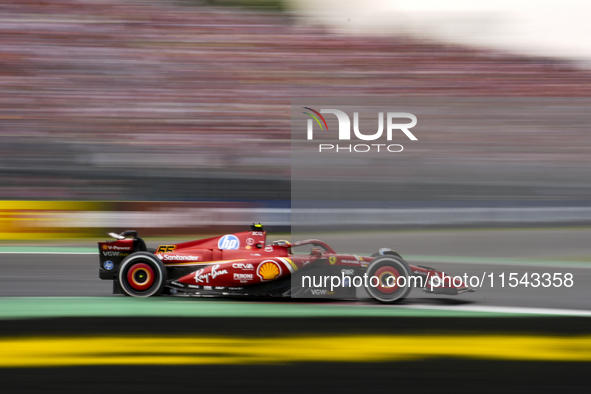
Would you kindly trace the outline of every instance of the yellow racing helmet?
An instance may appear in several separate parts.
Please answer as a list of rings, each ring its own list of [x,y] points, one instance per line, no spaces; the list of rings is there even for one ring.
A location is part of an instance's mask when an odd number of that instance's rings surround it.
[[[272,242],[272,245],[277,246],[279,246],[287,249],[288,253],[288,254],[292,254],[292,252],[291,243],[287,240],[277,240]]]

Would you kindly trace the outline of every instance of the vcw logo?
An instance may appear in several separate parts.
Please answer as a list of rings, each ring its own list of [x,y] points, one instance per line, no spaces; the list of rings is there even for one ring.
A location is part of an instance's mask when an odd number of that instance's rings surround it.
[[[230,235],[225,235],[220,238],[218,242],[218,248],[224,250],[231,250],[238,249],[240,246],[240,242],[238,238],[234,235],[228,234]]]
[[[321,109],[319,112],[309,107],[302,107],[310,112],[302,112],[312,118],[307,120],[307,140],[314,140],[314,134],[313,129],[315,120],[321,130],[329,130],[327,123],[322,114],[335,114],[339,123],[339,140],[351,140],[351,122],[349,116],[343,111],[336,109]],[[418,140],[413,133],[409,130],[417,124],[417,120],[416,116],[410,113],[394,112],[388,112],[386,116],[387,120],[386,135],[388,141],[391,141],[395,131],[402,131],[410,140],[414,141]],[[380,153],[380,149],[393,153],[402,151],[404,146],[397,144],[362,144],[343,146],[328,144],[319,144],[319,152],[333,150],[337,152],[342,151],[365,153],[374,150]],[[372,134],[362,134],[359,128],[359,113],[354,111],[353,131],[356,138],[365,141],[373,141],[382,137],[384,130],[384,112],[378,112],[378,129],[376,133]],[[402,123],[398,122],[403,119],[410,120],[410,122]]]

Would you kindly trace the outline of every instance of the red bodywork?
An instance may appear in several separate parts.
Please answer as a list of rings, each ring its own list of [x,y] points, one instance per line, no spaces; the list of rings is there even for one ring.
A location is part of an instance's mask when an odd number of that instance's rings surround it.
[[[183,243],[158,246],[155,255],[168,267],[190,267],[195,269],[188,274],[176,279],[177,282],[193,288],[219,289],[230,288],[241,288],[252,285],[277,280],[289,276],[296,271],[319,264],[330,266],[365,268],[376,258],[351,254],[339,254],[321,240],[309,240],[283,245],[266,245],[266,231],[246,231],[243,232]],[[423,277],[425,290],[430,290],[429,282],[432,276],[443,277],[443,273],[426,267],[409,265],[413,273]],[[464,282],[455,286],[447,280],[441,285],[434,287],[435,293],[456,294],[470,290]],[[291,254],[291,247],[309,245],[313,247],[312,254]]]
[[[322,241],[313,239],[291,243],[284,241],[276,241],[269,245],[266,242],[266,233],[261,225],[253,225],[251,231],[247,231],[177,244],[160,245],[155,249],[149,249],[135,231],[129,230],[120,235],[111,233],[118,240],[109,242],[99,242],[100,264],[99,275],[101,279],[114,280],[114,292],[118,293],[117,285],[123,280],[132,287],[126,291],[140,297],[144,288],[150,296],[152,280],[162,265],[165,272],[156,276],[163,278],[158,283],[158,295],[165,285],[168,294],[215,294],[230,295],[237,294],[283,296],[293,295],[290,281],[293,273],[308,275],[308,269],[320,269],[326,272],[353,276],[357,277],[375,269],[373,276],[398,278],[401,274],[397,269],[383,266],[389,254],[400,260],[404,271],[412,271],[404,276],[415,276],[421,280],[408,287],[421,287],[425,291],[438,294],[455,295],[472,290],[464,283],[454,283],[450,280],[437,280],[433,286],[432,277],[449,278],[441,272],[428,267],[409,265],[395,252],[385,248],[372,257],[338,253]],[[292,254],[292,247],[311,246],[310,254]],[[381,294],[388,294],[396,291],[397,287],[382,285],[378,286]],[[375,258],[382,258],[375,266],[371,265]],[[131,265],[121,268],[132,261],[136,261]]]

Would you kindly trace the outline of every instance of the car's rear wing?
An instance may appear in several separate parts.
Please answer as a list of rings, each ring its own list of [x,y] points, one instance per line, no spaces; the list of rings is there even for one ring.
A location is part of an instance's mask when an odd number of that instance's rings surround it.
[[[145,242],[137,235],[137,231],[132,230],[128,230],[119,234],[115,233],[110,233],[108,234],[116,240],[112,241],[106,241],[98,242],[99,256],[99,278],[113,280],[114,279],[119,266],[123,259],[133,252],[142,251],[148,251]]]

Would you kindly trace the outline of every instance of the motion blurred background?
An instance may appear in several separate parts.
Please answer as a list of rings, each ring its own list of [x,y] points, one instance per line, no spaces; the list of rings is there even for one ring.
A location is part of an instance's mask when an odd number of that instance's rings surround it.
[[[142,207],[132,204],[95,204],[75,214],[56,217],[54,208],[42,204],[12,205],[3,201],[2,237],[24,232],[97,235],[88,228],[139,227],[153,235],[149,222],[169,233],[196,233],[214,224],[232,226],[253,220],[267,222],[273,230],[288,230],[290,191],[290,100],[294,97],[464,97],[468,96],[577,97],[590,95],[591,74],[582,62],[589,54],[584,34],[587,24],[577,22],[589,5],[572,0],[558,10],[549,3],[517,2],[445,2],[320,2],[267,0],[253,1],[7,1],[1,2],[0,35],[0,196],[1,200],[153,202]],[[460,138],[450,135],[429,136],[430,148],[406,155],[413,173],[393,179],[399,191],[392,201],[503,201],[503,206],[514,206],[514,201],[548,201],[584,205],[589,196],[588,133],[569,134],[566,130],[515,132],[508,128],[499,134],[489,130],[474,130]],[[263,208],[254,215],[232,210],[228,215],[208,213],[208,208]],[[52,212],[55,220],[29,220],[35,211]],[[182,223],[175,212],[193,207],[196,213]],[[173,201],[217,201],[217,205],[165,203]],[[508,34],[522,45],[517,48],[503,44]],[[571,48],[568,57],[555,48]],[[515,25],[529,34],[515,34]],[[559,150],[555,146],[557,138],[563,139]],[[485,33],[488,41],[476,40]]]
[[[370,254],[383,245],[398,249],[410,262],[438,263],[440,269],[470,269],[479,275],[483,270],[575,269],[575,283],[590,283],[591,185],[587,100],[591,93],[589,3],[584,1],[543,1],[325,0],[4,0],[0,2],[0,243],[0,368],[0,377],[15,392],[63,392],[65,387],[102,393],[116,386],[148,392],[184,386],[185,377],[202,375],[206,386],[247,391],[306,389],[304,374],[321,389],[349,392],[370,388],[510,392],[551,389],[587,392],[590,383],[585,373],[591,359],[588,314],[591,308],[588,286],[562,291],[557,302],[522,292],[485,291],[449,302],[417,297],[399,309],[372,305],[304,305],[192,301],[128,300],[110,296],[110,284],[96,278],[96,256],[60,255],[64,251],[94,251],[106,231],[136,229],[151,242],[242,230],[252,222],[263,222],[270,233],[290,233],[292,222],[292,189],[291,108],[293,98],[413,99],[449,102],[496,97],[507,107],[516,98],[547,103],[534,128],[514,117],[506,128],[487,127],[420,134],[420,147],[402,152],[405,171],[382,172],[365,180],[365,191],[390,191],[373,200],[373,217],[360,210],[368,196],[343,195],[348,185],[309,163],[319,190],[331,190],[331,197],[307,194],[310,223],[330,223],[305,229],[344,251]],[[60,338],[88,340],[115,335],[147,337],[145,343],[115,347],[98,345],[91,361],[85,353],[63,362]],[[439,353],[420,346],[391,357],[377,352],[384,337],[430,335],[433,342],[454,344]],[[563,308],[547,317],[522,319],[495,310],[469,312],[473,305]],[[261,339],[260,348],[287,358],[239,358],[227,349],[244,347],[251,335]],[[305,346],[290,346],[292,336],[305,336],[324,344],[334,335],[339,342],[318,351],[334,358],[322,358]],[[201,337],[206,345],[185,358],[170,359],[182,346],[162,341]],[[362,239],[340,228],[345,211],[353,225],[369,232]],[[212,337],[240,338],[222,348],[207,348]],[[163,343],[165,349],[128,361],[155,343]],[[54,338],[58,344],[29,342],[42,335]],[[21,354],[20,349],[42,349],[44,356]],[[511,338],[501,344],[478,335]],[[346,250],[362,240],[367,250]],[[90,342],[65,346],[83,350]],[[375,162],[366,162],[365,171],[371,173]],[[25,297],[69,296],[62,299]],[[433,375],[440,386],[424,378]],[[286,346],[264,340],[272,337]]]

